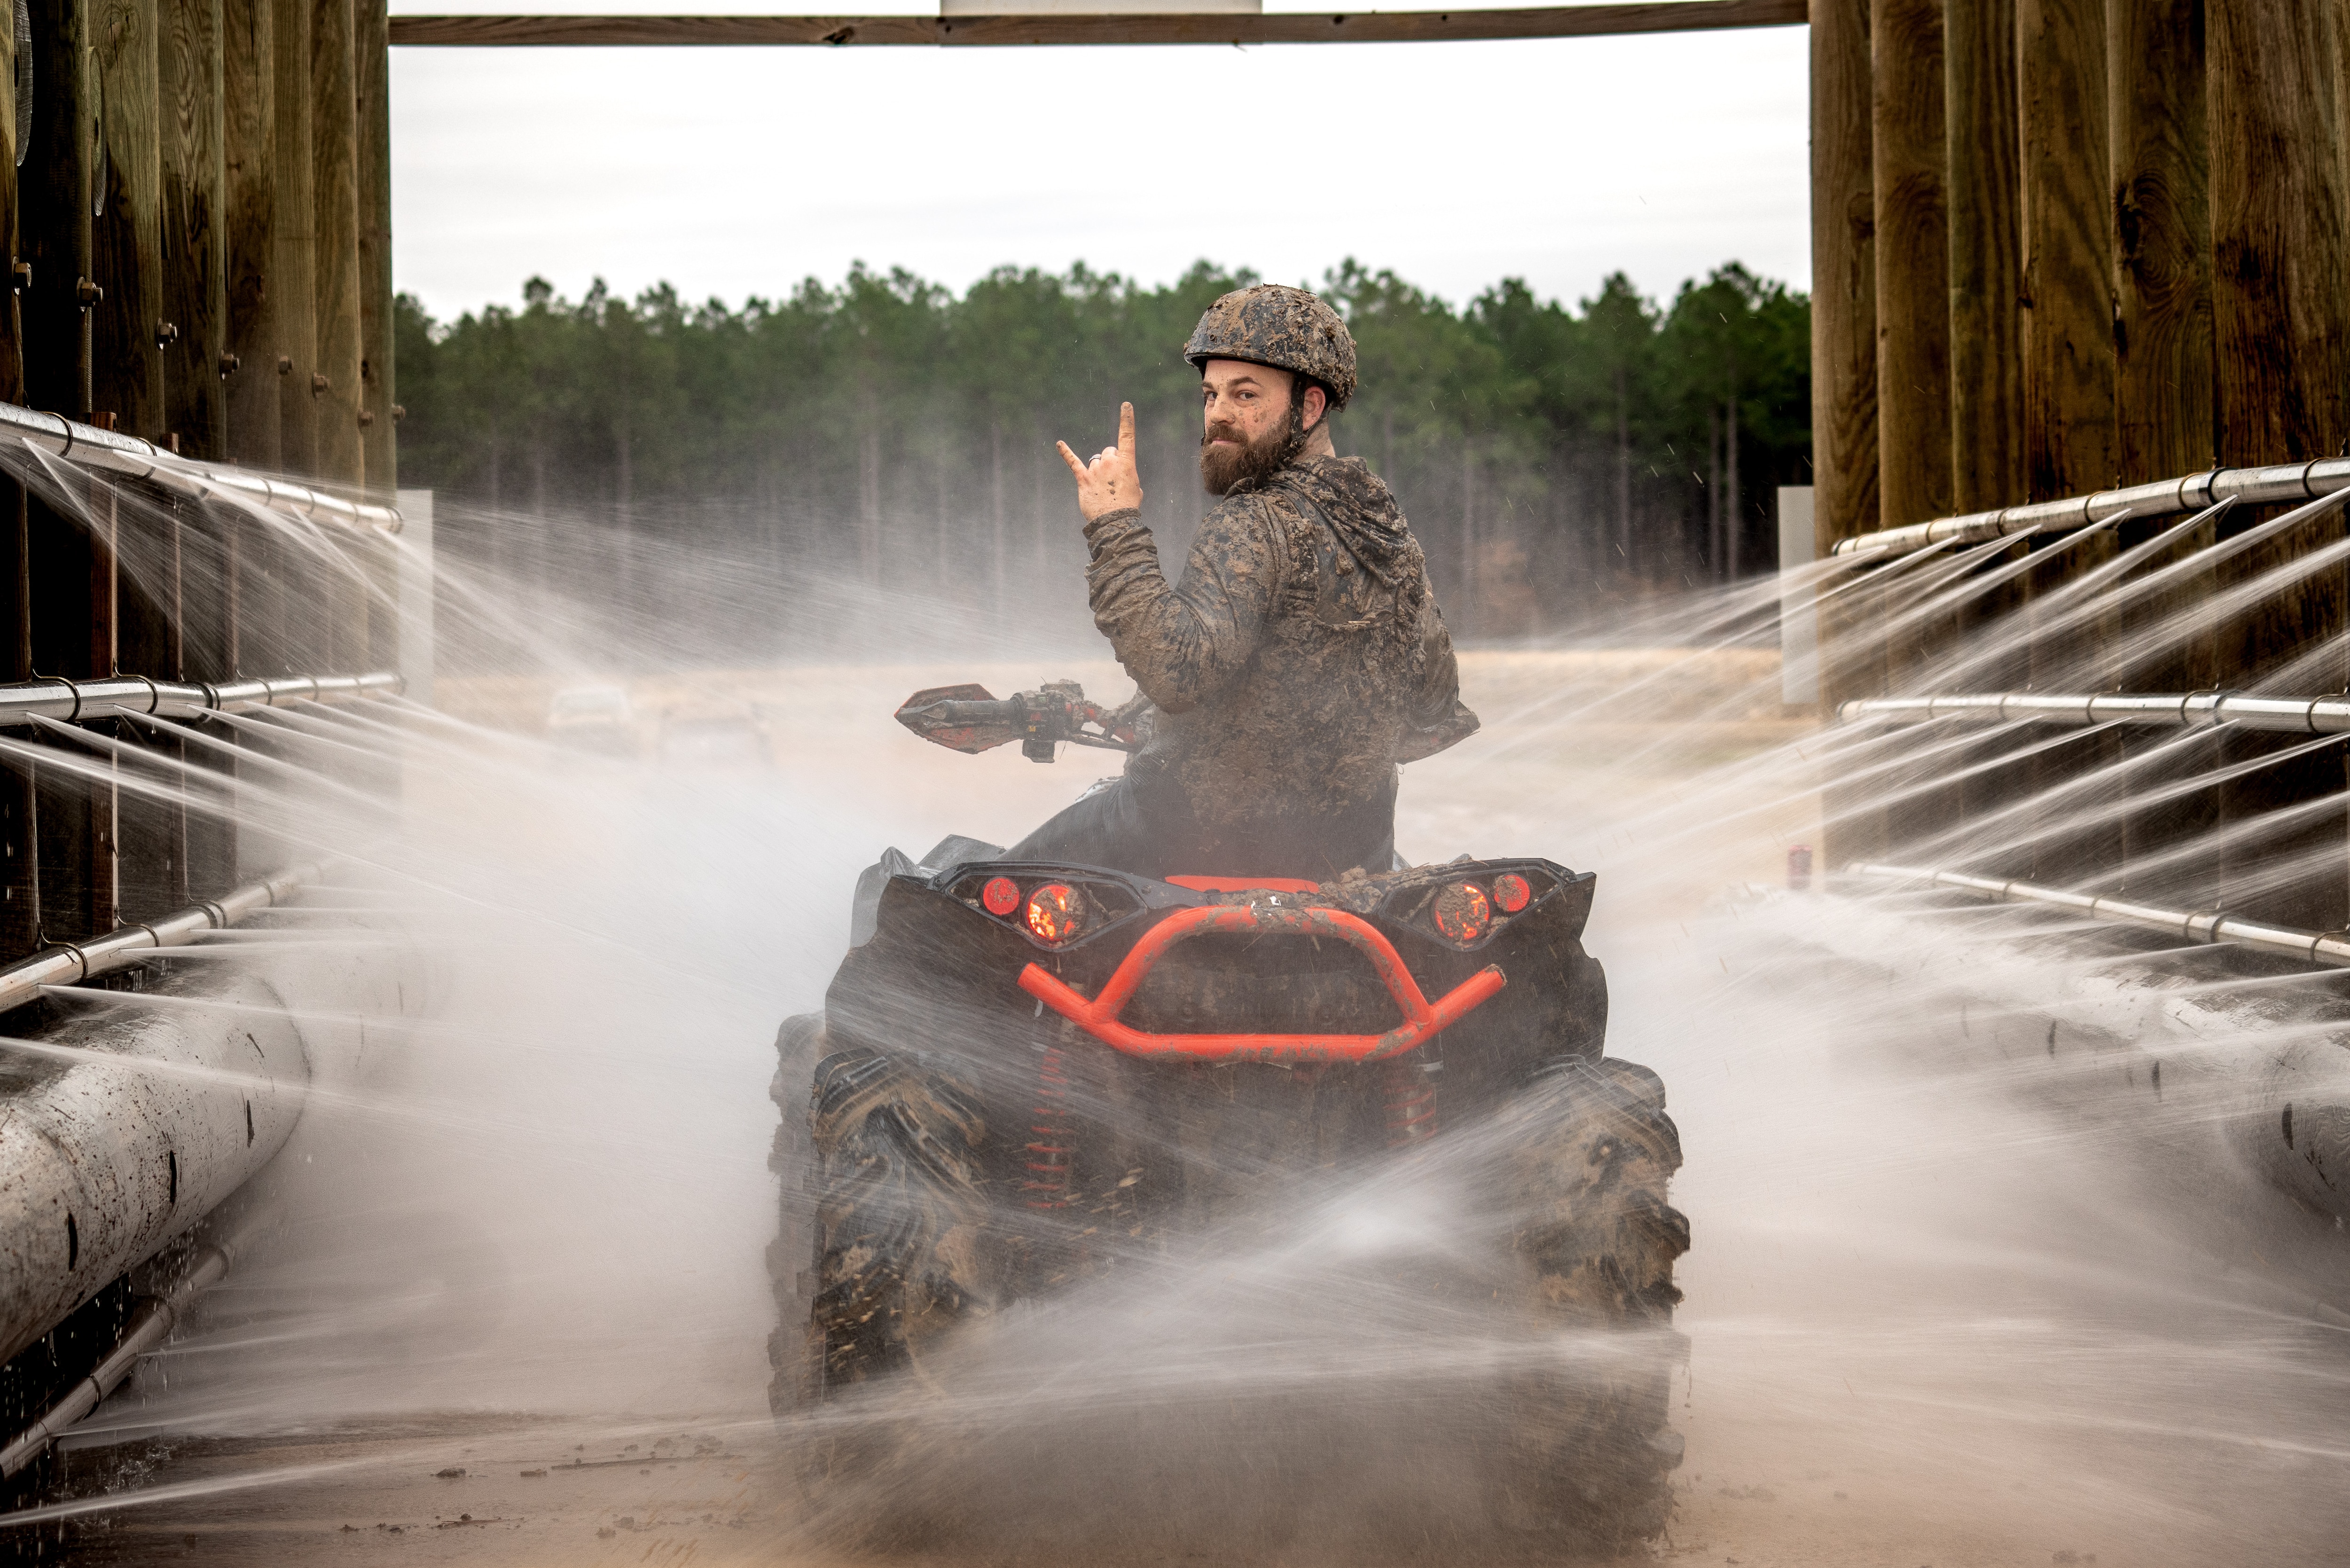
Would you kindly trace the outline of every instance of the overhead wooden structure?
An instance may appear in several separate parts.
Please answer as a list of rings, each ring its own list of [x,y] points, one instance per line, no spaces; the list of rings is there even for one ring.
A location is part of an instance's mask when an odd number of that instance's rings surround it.
[[[1654,3],[1480,10],[1247,15],[1199,13],[1017,16],[401,16],[390,19],[390,40],[393,45],[461,47],[574,46],[1029,47],[1093,45],[1241,45],[1490,40],[1708,30],[1800,24],[1806,19],[1807,0],[1666,0]]]

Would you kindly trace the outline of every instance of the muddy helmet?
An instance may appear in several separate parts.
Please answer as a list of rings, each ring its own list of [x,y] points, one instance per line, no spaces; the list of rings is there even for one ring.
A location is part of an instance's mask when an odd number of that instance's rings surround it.
[[[1357,388],[1357,349],[1346,324],[1335,310],[1308,291],[1280,285],[1260,285],[1226,294],[1212,304],[1203,315],[1183,349],[1184,358],[1197,369],[1213,358],[1242,360],[1286,369],[1320,381],[1327,389],[1333,411],[1345,406]]]

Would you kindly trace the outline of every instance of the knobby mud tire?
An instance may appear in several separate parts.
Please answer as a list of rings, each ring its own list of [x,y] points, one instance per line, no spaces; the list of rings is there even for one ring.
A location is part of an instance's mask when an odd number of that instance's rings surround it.
[[[1566,1065],[1545,1087],[1557,1097],[1540,1106],[1539,1128],[1515,1143],[1507,1162],[1507,1199],[1517,1216],[1513,1246],[1531,1270],[1532,1310],[1538,1324],[1579,1346],[1575,1365],[1539,1368],[1512,1379],[1510,1431],[1493,1470],[1495,1516],[1555,1548],[1609,1554],[1635,1548],[1663,1532],[1672,1506],[1671,1473],[1680,1463],[1682,1442],[1669,1422],[1672,1375],[1686,1357],[1686,1342],[1670,1326],[1680,1294],[1671,1280],[1675,1260],[1689,1248],[1689,1221],[1666,1201],[1669,1179],[1682,1163],[1678,1131],[1665,1110],[1664,1085],[1647,1067],[1605,1058]]]
[[[863,1474],[906,1437],[899,1428],[914,1413],[879,1394],[834,1414],[821,1410],[869,1382],[927,1383],[922,1357],[941,1336],[987,1309],[983,1254],[985,1212],[979,1157],[987,1131],[971,1088],[945,1075],[925,1073],[868,1047],[827,1054],[814,1069],[808,1119],[812,1266],[805,1288],[797,1407],[806,1423],[799,1466],[803,1485],[818,1493],[834,1481]]]
[[[779,1178],[776,1234],[766,1246],[765,1256],[777,1321],[766,1340],[771,1373],[768,1393],[771,1410],[779,1417],[795,1407],[802,1397],[814,1251],[816,1186],[810,1123],[811,1086],[816,1065],[825,1053],[824,1014],[815,1013],[790,1017],[780,1027],[775,1044],[779,1061],[769,1096],[778,1107],[778,1125],[772,1142],[767,1167]]]

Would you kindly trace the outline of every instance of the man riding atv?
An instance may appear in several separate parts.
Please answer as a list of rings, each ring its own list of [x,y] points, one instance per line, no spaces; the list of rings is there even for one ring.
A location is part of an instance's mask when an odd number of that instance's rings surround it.
[[[1359,460],[1336,456],[1328,421],[1356,390],[1356,348],[1345,322],[1323,301],[1301,289],[1265,284],[1224,295],[1202,317],[1182,352],[1201,373],[1205,429],[1199,464],[1208,491],[1222,498],[1201,524],[1180,585],[1170,587],[1142,515],[1132,404],[1121,406],[1118,442],[1085,463],[1063,442],[1087,525],[1090,607],[1121,664],[1157,711],[1122,779],[1064,810],[1009,852],[1009,859],[1069,860],[1149,874],[1248,875],[1331,880],[1350,868],[1389,869],[1399,763],[1430,754],[1475,731],[1477,720],[1459,701],[1454,651],[1428,582],[1424,556],[1389,489]]]
[[[916,691],[897,716],[924,739],[970,753],[1013,742],[1039,763],[1066,742],[1128,751],[1128,769],[1010,849],[952,835],[914,859],[891,847],[858,882],[847,950],[817,1012],[786,1021],[778,1037],[773,1397],[820,1496],[889,1500],[840,1511],[850,1521],[969,1523],[933,1459],[942,1441],[1011,1462],[1020,1486],[1132,1488],[1178,1453],[1208,1455],[1288,1496],[1315,1490],[1295,1465],[1359,1459],[1359,1385],[1335,1382],[1336,1431],[1250,1457],[1270,1428],[1212,1378],[1120,1387],[1118,1400],[1049,1398],[1051,1420],[1004,1445],[969,1425],[1009,1397],[984,1365],[1039,1335],[1050,1386],[1073,1319],[1036,1315],[1041,1303],[1116,1282],[1180,1303],[1269,1214],[1409,1179],[1451,1194],[1440,1259],[1324,1295],[1299,1280],[1276,1315],[1337,1337],[1362,1288],[1397,1295],[1430,1330],[1378,1377],[1412,1476],[1451,1474],[1475,1518],[1549,1549],[1620,1550],[1662,1531],[1681,1444],[1669,1426],[1675,1264],[1688,1225],[1667,1199],[1680,1148],[1656,1073],[1605,1054],[1606,977],[1581,944],[1596,879],[1532,855],[1403,866],[1392,847],[1398,766],[1473,732],[1420,552],[1386,486],[1330,447],[1327,415],[1355,389],[1352,338],[1335,313],[1302,290],[1258,286],[1219,299],[1185,348],[1203,377],[1203,478],[1221,497],[1172,589],[1141,522],[1130,405],[1116,446],[1073,468],[1087,524],[1092,607],[1141,695],[1107,713],[1067,681],[1000,700],[975,683]],[[1207,1424],[1197,1448],[1162,1446],[1176,1418]],[[1280,1390],[1284,1419],[1315,1404],[1310,1390]]]

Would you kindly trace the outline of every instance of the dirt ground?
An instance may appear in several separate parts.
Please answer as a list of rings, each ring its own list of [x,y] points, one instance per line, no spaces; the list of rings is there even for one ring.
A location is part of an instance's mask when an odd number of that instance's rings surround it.
[[[796,1492],[764,1420],[639,1424],[618,1413],[598,1422],[465,1416],[291,1436],[182,1440],[133,1452],[88,1449],[71,1460],[84,1488],[134,1484],[149,1500],[79,1522],[71,1561],[105,1563],[818,1564],[835,1560],[797,1535]],[[1689,1439],[1675,1521],[1654,1558],[1740,1568],[1970,1568],[2210,1562],[2207,1535],[2168,1542],[2158,1511],[2127,1526],[2128,1504],[2082,1499],[2083,1479],[2050,1472],[2046,1450],[1991,1413],[1968,1407],[1984,1384],[1871,1381],[1866,1343],[1823,1355],[1783,1386],[1707,1346],[1759,1332],[1766,1295],[1852,1260],[1804,1234],[1764,1232],[1710,1251],[1701,1236],[1683,1272],[1694,1350],[1675,1419]],[[1480,740],[1409,772],[1399,840],[1413,858],[1544,851],[1565,812],[1598,796],[1669,796],[1698,771],[1804,736],[1814,722],[1777,706],[1774,660],[1759,656],[1634,650],[1581,654],[1472,654],[1464,659],[1464,694],[1487,722]],[[916,687],[976,678],[1001,695],[1041,679],[1074,674],[1099,700],[1128,691],[1113,666],[799,670],[631,685],[639,746],[658,756],[665,713],[724,711],[752,729],[780,784],[853,793],[875,819],[903,824],[898,844],[915,854],[949,831],[1010,840],[1117,762],[1079,753],[1046,769],[1005,754],[970,759],[924,747],[888,722],[889,709]],[[1780,880],[1790,845],[1816,837],[1816,800],[1798,794],[1690,857],[1711,883]],[[526,733],[541,727],[552,688],[520,680],[443,684],[442,704],[463,717]],[[1663,918],[1701,888],[1654,884],[1644,918]]]

